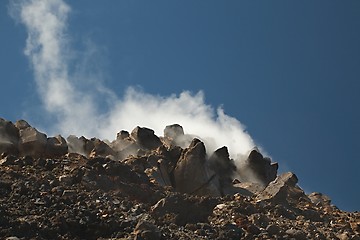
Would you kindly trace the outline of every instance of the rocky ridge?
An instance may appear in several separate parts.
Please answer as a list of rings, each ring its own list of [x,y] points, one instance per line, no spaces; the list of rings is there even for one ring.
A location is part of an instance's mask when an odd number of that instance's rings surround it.
[[[22,119],[14,123],[0,118],[0,238],[7,239],[268,239],[360,239],[360,212],[344,212],[332,204],[328,197],[320,193],[306,194],[297,184],[299,178],[292,172],[277,174],[278,165],[262,155],[258,149],[251,150],[245,160],[246,168],[238,170],[226,147],[220,148],[213,153],[207,153],[205,145],[200,139],[187,136],[181,126],[177,124],[166,126],[163,137],[156,136],[153,130],[138,126],[130,133],[123,130],[118,133],[115,141],[107,142],[96,138],[88,139],[84,137],[70,136],[66,139],[61,136],[48,137]]]

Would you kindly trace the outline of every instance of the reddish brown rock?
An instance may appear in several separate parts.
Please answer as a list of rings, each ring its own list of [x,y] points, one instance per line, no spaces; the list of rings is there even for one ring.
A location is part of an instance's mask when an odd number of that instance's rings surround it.
[[[54,137],[50,137],[47,139],[47,143],[45,153],[46,156],[51,157],[62,156],[68,153],[68,146],[66,140],[60,135],[58,135]]]
[[[17,122],[16,121],[15,127],[16,125],[19,129],[19,151],[20,155],[25,156],[27,155],[35,157],[39,157],[45,154],[45,152],[47,144],[47,138],[46,134],[40,132],[35,128],[31,127],[26,121],[22,120]]]
[[[221,195],[219,183],[216,173],[209,168],[206,161],[206,152],[204,143],[195,138],[188,148],[184,150],[180,158],[174,171],[174,175],[175,185],[176,190],[183,193],[188,193],[198,195],[202,195],[219,196]]]
[[[148,128],[143,127],[143,128],[138,126],[131,132],[131,136],[139,145],[141,147],[148,150],[155,149],[163,144],[160,139],[160,138],[155,135],[153,130]]]

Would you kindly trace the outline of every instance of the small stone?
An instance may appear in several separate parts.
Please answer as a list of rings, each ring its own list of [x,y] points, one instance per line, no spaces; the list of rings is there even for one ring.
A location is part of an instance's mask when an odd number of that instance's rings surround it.
[[[74,190],[64,190],[62,196],[64,197],[68,197],[72,196],[76,194],[76,191]]]
[[[7,156],[3,157],[5,158],[0,159],[0,166],[7,166],[11,165],[15,163],[16,157],[12,156],[13,155],[9,155]]]
[[[337,238],[340,240],[349,240],[350,238],[348,234],[349,233],[344,232],[344,233],[337,234]]]
[[[280,227],[276,225],[272,224],[271,224],[267,226],[266,231],[268,232],[270,236],[277,235],[280,231]]]
[[[159,240],[161,237],[161,233],[159,229],[153,224],[151,222],[140,220],[134,229],[135,239],[154,240]]]
[[[40,198],[37,198],[35,202],[35,205],[45,205],[46,204],[44,200],[43,202]]]
[[[249,224],[247,227],[247,232],[249,232],[249,233],[257,235],[258,234],[261,232],[259,228],[253,224]]]
[[[307,236],[303,231],[295,229],[289,229],[285,231],[285,233],[294,238],[297,240],[307,240]]]
[[[15,236],[10,236],[12,237],[7,237],[6,240],[21,240],[19,238]]]
[[[72,177],[69,175],[63,175],[59,177],[59,182],[64,184],[67,185],[71,185],[73,181]]]

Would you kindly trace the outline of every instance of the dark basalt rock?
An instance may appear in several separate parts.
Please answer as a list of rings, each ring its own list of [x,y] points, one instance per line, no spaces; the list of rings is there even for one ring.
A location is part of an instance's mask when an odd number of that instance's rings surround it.
[[[246,161],[252,171],[264,186],[265,186],[275,179],[277,176],[278,164],[276,163],[272,163],[270,158],[264,157],[263,156],[257,149],[253,149],[250,153]]]

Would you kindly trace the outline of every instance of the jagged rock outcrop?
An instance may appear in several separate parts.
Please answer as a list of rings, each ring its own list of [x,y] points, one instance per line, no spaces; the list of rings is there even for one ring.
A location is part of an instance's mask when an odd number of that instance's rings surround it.
[[[180,158],[174,171],[175,189],[180,192],[194,194],[199,195],[203,195],[220,196],[221,195],[218,177],[215,172],[211,170],[207,164],[206,159],[206,152],[204,143],[195,138],[188,148],[184,150]]]
[[[217,178],[219,181],[219,188],[221,195],[225,195],[234,191],[232,182],[234,173],[236,172],[236,167],[233,160],[231,159],[230,158],[229,153],[227,147],[223,147],[218,149],[210,156],[208,160],[209,168],[216,173]]]
[[[175,139],[184,135],[184,131],[181,125],[177,124],[173,124],[165,127],[164,132],[164,137],[166,137],[175,140]]]
[[[131,132],[131,136],[139,145],[139,146],[148,150],[155,149],[160,146],[162,145],[162,143],[159,137],[155,135],[153,130],[148,128],[138,126]]]
[[[214,198],[200,198],[188,196],[184,198],[184,197],[178,194],[172,194],[168,196],[159,200],[156,204],[151,207],[151,212],[158,220],[160,222],[164,221],[163,217],[167,217],[166,221],[170,221],[178,225],[183,226],[190,223],[204,222],[208,222],[208,217],[212,214],[212,210],[218,202],[218,200]]]
[[[77,137],[74,135],[70,135],[67,139],[69,153],[78,153],[87,157],[89,157],[89,156],[91,152],[94,148],[94,143],[90,140],[84,137],[85,136]]]
[[[116,155],[118,159],[124,159],[130,155],[137,155],[137,153],[141,147],[136,143],[134,139],[131,138],[129,132],[124,130],[123,130],[118,133],[117,134],[117,139],[112,142],[111,142],[109,146],[116,152]]]
[[[306,198],[304,191],[297,186],[298,178],[294,173],[288,172],[280,175],[273,181],[268,184],[266,188],[257,195],[256,198],[259,201],[264,201],[269,200],[278,203],[286,203],[294,199],[299,200],[301,197]]]
[[[19,134],[18,130],[13,123],[2,118],[0,118],[0,153],[18,154],[18,151]]]
[[[66,140],[60,135],[58,135],[54,137],[50,137],[47,139],[47,143],[45,152],[45,156],[51,157],[62,156],[68,153],[68,146]]]
[[[111,143],[92,138],[70,136],[66,141],[60,135],[48,138],[24,121],[19,121],[13,124],[0,118],[0,133],[7,141],[0,141],[0,239],[186,239],[360,239],[360,214],[356,212],[345,212],[332,205],[329,197],[319,193],[306,194],[297,184],[298,180],[294,173],[277,174],[277,164],[271,163],[270,159],[262,156],[258,150],[251,151],[245,163],[245,173],[230,157],[226,147],[220,148],[213,153],[206,154],[205,144],[196,138],[185,148],[170,140],[183,134],[179,125],[170,125],[167,131],[172,128],[179,130],[174,136],[168,131],[161,140],[151,130],[138,128],[131,134],[123,130],[119,133],[116,140]],[[255,174],[258,181],[254,181],[245,174],[251,172]],[[153,143],[144,144],[148,140]]]
[[[263,156],[259,151],[259,150],[255,148],[255,149],[251,150],[246,161],[245,162],[244,166],[246,166],[241,173],[242,181],[248,182],[248,181],[252,182],[256,182],[265,186],[275,179],[277,176],[278,164],[276,163],[272,163],[270,158],[264,157]]]
[[[19,143],[18,147],[19,149],[20,155],[24,156],[28,155],[30,156],[39,157],[45,154],[45,152],[47,145],[47,138],[46,134],[40,132],[35,128],[31,127],[26,121],[22,120],[16,122],[15,125],[19,130]]]

